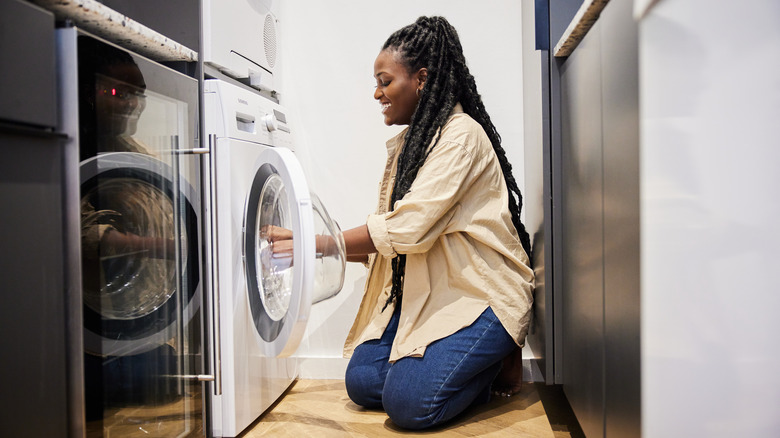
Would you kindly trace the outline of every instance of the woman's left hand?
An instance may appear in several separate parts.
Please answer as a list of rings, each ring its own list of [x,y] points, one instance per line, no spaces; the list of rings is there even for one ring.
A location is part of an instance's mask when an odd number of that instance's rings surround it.
[[[266,225],[261,228],[261,236],[265,238],[267,241],[272,242],[288,240],[293,240],[293,234],[292,230],[277,226],[273,225]]]
[[[292,230],[277,226],[272,225],[268,225],[261,228],[261,237],[265,239],[269,244],[271,252],[271,257],[278,259],[284,259],[289,258],[291,265],[294,249],[293,242],[293,235]]]

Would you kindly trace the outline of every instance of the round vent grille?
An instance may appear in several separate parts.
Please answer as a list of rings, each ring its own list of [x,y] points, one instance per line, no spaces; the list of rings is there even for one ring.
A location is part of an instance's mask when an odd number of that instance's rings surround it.
[[[277,47],[275,21],[270,13],[265,17],[264,30],[264,44],[266,59],[269,63],[269,67],[273,68],[275,65],[277,53]]]

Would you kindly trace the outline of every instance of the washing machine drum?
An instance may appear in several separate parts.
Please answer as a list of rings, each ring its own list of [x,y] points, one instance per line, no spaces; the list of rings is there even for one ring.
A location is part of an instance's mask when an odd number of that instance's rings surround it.
[[[294,352],[304,331],[311,305],[337,294],[343,286],[346,258],[343,236],[337,223],[331,219],[318,197],[309,190],[297,160],[289,150],[269,147],[260,157],[258,168],[247,199],[245,215],[243,251],[250,313],[258,334],[266,344],[266,354],[273,356],[286,356]]]
[[[195,192],[189,185],[179,183],[171,166],[153,157],[144,154],[123,152],[98,155],[81,163],[81,186],[82,272],[85,351],[104,356],[121,356],[143,353],[168,342],[178,333],[177,324],[188,323],[199,305],[199,277],[197,213],[199,206]]]

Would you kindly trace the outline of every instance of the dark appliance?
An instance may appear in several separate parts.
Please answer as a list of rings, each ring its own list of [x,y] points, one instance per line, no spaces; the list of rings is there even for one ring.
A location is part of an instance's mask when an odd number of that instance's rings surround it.
[[[198,82],[194,79],[71,26],[56,31],[62,71],[71,72],[67,88],[78,91],[74,98],[62,101],[61,112],[79,116],[67,129],[78,141],[79,164],[78,195],[80,257],[86,432],[87,437],[151,435],[160,437],[201,436],[204,429],[202,386],[203,375],[200,175],[201,163],[198,129]]]

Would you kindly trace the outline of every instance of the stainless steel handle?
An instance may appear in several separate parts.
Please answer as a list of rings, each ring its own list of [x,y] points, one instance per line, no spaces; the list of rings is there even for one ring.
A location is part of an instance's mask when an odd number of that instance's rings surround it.
[[[214,395],[222,395],[221,364],[221,346],[220,335],[221,329],[220,314],[219,285],[219,262],[216,255],[217,247],[217,242],[219,241],[218,230],[218,223],[216,213],[217,199],[218,199],[215,185],[217,173],[216,164],[216,154],[210,154],[208,179],[210,198],[209,202],[211,207],[210,215],[211,221],[211,235],[210,254],[213,274],[211,280],[211,292],[210,296],[211,300],[212,326],[213,354],[212,352],[214,380]],[[213,151],[216,146],[216,135],[210,134],[208,137],[208,150]]]
[[[51,138],[63,140],[67,140],[68,136],[64,133],[42,129],[37,129],[5,122],[0,122],[0,132],[12,134],[30,136]]]
[[[191,148],[193,149],[189,149],[175,150],[176,154],[186,155],[197,154],[206,154],[210,153],[210,149],[208,148]]]
[[[214,375],[198,374],[187,374],[183,375],[164,375],[163,377],[171,378],[174,379],[195,380],[203,382],[206,381],[214,381],[215,379]]]
[[[197,375],[183,375],[182,378],[187,379],[191,379],[203,382],[206,381],[214,381],[216,376],[212,375],[199,374]]]

